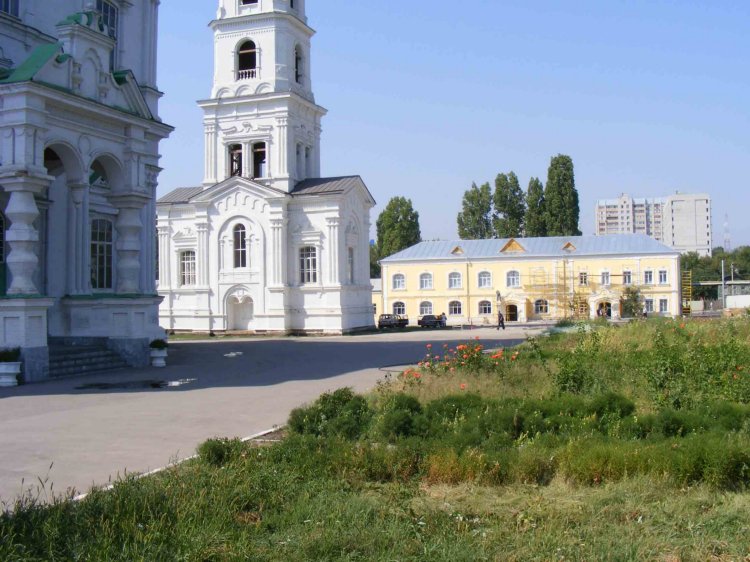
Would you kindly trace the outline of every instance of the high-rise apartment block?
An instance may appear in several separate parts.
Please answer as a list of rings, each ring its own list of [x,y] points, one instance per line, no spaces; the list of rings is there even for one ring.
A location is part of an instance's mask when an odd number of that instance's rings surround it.
[[[678,192],[673,195],[661,198],[634,198],[627,194],[622,194],[619,198],[596,201],[596,235],[635,233],[645,234],[684,253],[689,252],[696,252],[702,256],[710,256],[712,251],[711,199],[707,194],[683,194]]]

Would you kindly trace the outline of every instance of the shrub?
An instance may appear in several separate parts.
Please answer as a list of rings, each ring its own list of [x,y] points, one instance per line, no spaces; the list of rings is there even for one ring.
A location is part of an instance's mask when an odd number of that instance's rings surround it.
[[[387,439],[392,440],[396,438],[415,435],[419,433],[423,433],[425,424],[422,414],[422,407],[418,400],[413,396],[402,393],[392,395],[385,404],[377,428],[377,433]]]
[[[150,342],[149,347],[152,349],[162,350],[168,348],[168,343],[166,340],[162,339],[155,339]]]
[[[310,406],[296,409],[291,412],[288,424],[292,431],[301,434],[311,434],[319,436],[327,436],[338,435],[350,439],[356,439],[368,429],[372,416],[372,411],[363,397],[354,394],[350,388],[343,388],[330,393],[324,393]]]
[[[198,455],[201,460],[213,466],[220,467],[239,458],[241,454],[245,449],[245,444],[239,439],[217,438],[213,438],[207,440],[199,445],[197,449]]]
[[[594,397],[589,406],[591,411],[601,418],[606,414],[614,414],[621,418],[631,415],[635,410],[635,403],[629,399],[619,394],[613,392],[610,392]]]

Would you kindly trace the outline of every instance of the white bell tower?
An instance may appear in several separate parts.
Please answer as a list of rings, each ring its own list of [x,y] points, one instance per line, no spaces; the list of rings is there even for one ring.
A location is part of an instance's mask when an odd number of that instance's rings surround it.
[[[304,0],[219,0],[217,18],[209,24],[214,33],[214,75],[211,99],[198,102],[204,113],[205,151],[204,187],[209,187],[230,177],[238,175],[290,193],[298,181],[320,176],[320,146],[321,120],[327,111],[315,103],[311,82],[311,39],[315,32],[307,24]]]

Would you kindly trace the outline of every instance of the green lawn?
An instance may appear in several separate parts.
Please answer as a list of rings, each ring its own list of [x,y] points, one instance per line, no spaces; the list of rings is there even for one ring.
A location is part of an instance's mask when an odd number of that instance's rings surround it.
[[[750,322],[744,319],[709,322],[648,321],[537,338],[514,350],[485,352],[475,340],[456,348],[426,348],[423,362],[363,397],[341,389],[291,414],[287,439],[266,448],[220,438],[202,444],[198,459],[153,477],[121,482],[110,492],[96,492],[77,503],[59,499],[51,506],[25,500],[0,519],[0,560],[701,560],[747,560],[750,546]]]

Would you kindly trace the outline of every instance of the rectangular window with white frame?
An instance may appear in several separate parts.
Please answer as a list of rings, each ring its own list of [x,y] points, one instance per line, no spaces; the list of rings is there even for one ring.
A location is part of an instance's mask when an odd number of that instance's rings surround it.
[[[604,286],[609,286],[610,284],[610,273],[608,272],[601,272],[601,285]]]
[[[107,0],[96,0],[96,8],[102,15],[102,22],[106,25],[108,34],[115,42],[110,58],[110,70],[116,70],[118,45],[117,47],[118,36],[119,12],[117,7],[111,2]]]
[[[580,272],[579,275],[579,286],[588,286],[588,273],[586,272]]]
[[[644,284],[651,285],[654,283],[653,271],[649,270],[648,270],[644,272]]]
[[[668,278],[667,271],[665,270],[659,270],[658,275],[658,280],[660,285],[666,285],[668,282]]]
[[[192,286],[196,285],[196,253],[192,250],[188,250],[180,252],[180,286]]]
[[[318,282],[318,271],[317,248],[313,246],[306,246],[301,248],[299,252],[300,274],[300,284],[313,284]]]
[[[623,285],[631,285],[632,283],[632,273],[633,272],[625,270],[627,271],[623,271]]]
[[[449,289],[458,289],[462,288],[462,277],[460,273],[454,272],[449,274]]]
[[[668,313],[669,309],[668,307],[669,303],[668,299],[660,299],[659,302],[659,312],[663,314]]]
[[[19,0],[0,0],[0,12],[6,13],[15,17],[19,17]]]
[[[650,313],[654,312],[654,303],[653,299],[646,299],[644,302],[644,309],[646,313]]]

